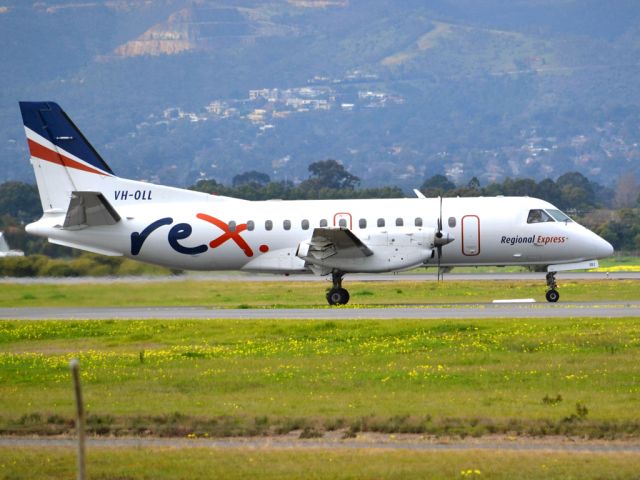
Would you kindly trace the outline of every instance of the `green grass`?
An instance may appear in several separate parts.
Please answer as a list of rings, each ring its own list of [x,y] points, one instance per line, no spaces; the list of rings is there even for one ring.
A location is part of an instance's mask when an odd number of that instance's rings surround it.
[[[229,480],[253,478],[318,480],[323,479],[414,479],[418,478],[441,479],[525,479],[529,480],[570,479],[636,479],[640,466],[640,455],[617,453],[598,454],[588,453],[542,453],[497,451],[438,452],[367,450],[311,450],[289,449],[284,450],[192,448],[175,449],[163,448],[89,448],[87,466],[88,478],[99,480],[114,479],[172,479],[220,478]],[[12,448],[0,447],[0,477],[14,480],[38,478],[46,480],[75,478],[75,459],[73,449],[53,448]]]
[[[640,398],[638,359],[640,352],[640,323],[637,318],[558,319],[343,321],[225,320],[197,321],[0,321],[0,433],[59,433],[71,430],[73,409],[68,361],[75,356],[80,359],[91,433],[218,436],[279,434],[307,428],[309,433],[340,429],[350,436],[360,431],[411,432],[441,435],[479,436],[495,433],[530,435],[560,434],[602,438],[640,437],[637,409]]]
[[[617,254],[610,257],[603,259],[599,260],[600,267],[612,267],[635,266],[640,266],[640,257],[636,256],[620,254]],[[635,270],[640,272],[640,267]]]
[[[185,280],[181,281],[99,284],[86,283],[76,284],[2,284],[0,288],[0,307],[73,306],[189,306],[200,305],[230,308],[253,308],[278,306],[291,307],[326,307],[325,290],[330,286],[330,282],[261,282]],[[381,282],[350,282],[347,278],[343,285],[351,292],[351,305],[376,305],[481,302],[507,298],[534,298],[544,303],[545,280],[535,281],[447,281],[443,282],[404,280]],[[638,282],[631,280],[578,281],[560,280],[559,285],[562,301],[603,301],[638,300],[640,296]]]

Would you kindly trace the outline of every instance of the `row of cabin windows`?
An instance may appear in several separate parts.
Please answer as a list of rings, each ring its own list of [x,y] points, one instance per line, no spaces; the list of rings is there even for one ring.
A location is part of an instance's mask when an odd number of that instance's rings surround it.
[[[361,229],[367,229],[367,220],[363,218],[358,220],[358,227]],[[303,219],[301,222],[301,226],[302,230],[308,230],[310,227],[310,223],[308,219]],[[265,230],[270,231],[274,228],[274,224],[272,220],[265,220]],[[289,220],[283,220],[283,230],[290,230],[292,226],[292,222]],[[423,227],[423,219],[420,217],[416,217],[413,222],[416,227]],[[386,223],[385,218],[378,218],[376,222],[376,227],[385,227]],[[249,220],[246,225],[248,231],[253,231],[255,228],[255,221]],[[404,219],[399,217],[395,219],[395,226],[399,227],[404,226]],[[237,226],[235,220],[228,223],[229,231],[234,232]],[[338,226],[346,228],[347,226],[347,219],[341,218],[338,222]],[[321,219],[319,223],[319,227],[327,227],[329,222],[325,219]],[[454,217],[450,217],[448,223],[450,227],[455,227],[456,221]]]

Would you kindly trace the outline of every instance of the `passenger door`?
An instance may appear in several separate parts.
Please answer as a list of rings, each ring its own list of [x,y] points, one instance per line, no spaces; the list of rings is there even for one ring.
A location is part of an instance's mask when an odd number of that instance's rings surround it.
[[[466,215],[462,217],[461,223],[462,251],[463,255],[468,256],[476,256],[480,254],[480,218],[476,215]]]

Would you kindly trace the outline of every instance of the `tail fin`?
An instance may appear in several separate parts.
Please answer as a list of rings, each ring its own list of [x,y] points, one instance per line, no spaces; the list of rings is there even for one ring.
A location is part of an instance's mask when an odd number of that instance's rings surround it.
[[[18,250],[14,250],[10,249],[9,245],[4,237],[3,232],[0,232],[0,257],[7,257],[24,256],[24,252]]]
[[[10,250],[9,246],[3,235],[3,232],[0,232],[0,254],[9,252]]]
[[[44,212],[67,211],[73,191],[87,191],[96,190],[101,178],[115,176],[110,168],[58,104],[51,102],[20,102],[20,107],[30,152],[32,165],[34,169]]]

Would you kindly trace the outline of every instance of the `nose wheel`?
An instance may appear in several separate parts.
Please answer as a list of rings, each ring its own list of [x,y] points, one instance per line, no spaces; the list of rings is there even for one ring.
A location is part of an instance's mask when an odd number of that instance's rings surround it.
[[[548,302],[554,303],[558,301],[560,297],[559,293],[557,290],[557,285],[555,277],[556,272],[548,272],[546,276],[546,281],[548,289],[549,288],[545,295]]]
[[[334,271],[332,273],[332,277],[333,287],[329,291],[326,296],[329,305],[344,305],[348,303],[350,298],[349,292],[346,289],[342,288],[342,281],[343,273]]]

